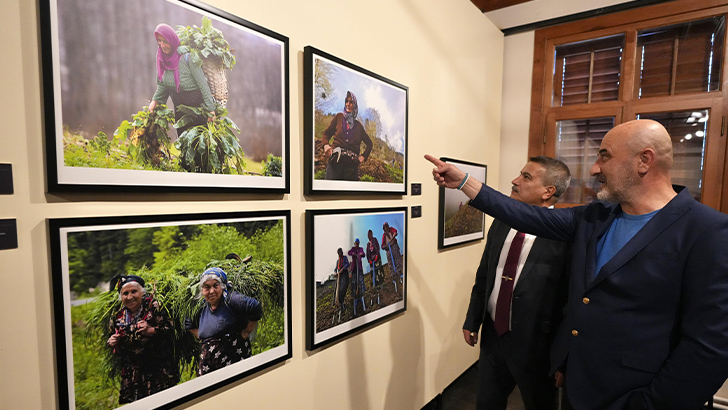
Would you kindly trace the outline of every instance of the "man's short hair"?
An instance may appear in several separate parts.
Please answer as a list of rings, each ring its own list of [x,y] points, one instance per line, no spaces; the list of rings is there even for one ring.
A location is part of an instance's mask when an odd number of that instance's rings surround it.
[[[560,160],[542,155],[529,158],[529,161],[539,164],[544,167],[545,171],[543,182],[544,186],[555,186],[555,191],[553,196],[558,201],[568,188],[571,180],[570,170],[566,164]]]

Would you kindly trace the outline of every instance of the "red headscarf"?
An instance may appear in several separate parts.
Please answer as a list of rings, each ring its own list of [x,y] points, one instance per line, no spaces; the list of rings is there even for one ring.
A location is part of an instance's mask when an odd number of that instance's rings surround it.
[[[179,86],[180,82],[179,77],[179,62],[181,55],[176,51],[180,44],[180,41],[174,29],[168,25],[164,24],[159,24],[154,31],[156,41],[156,35],[160,35],[171,45],[170,55],[165,54],[160,47],[158,47],[157,54],[157,62],[158,80],[162,82],[163,75],[165,70],[172,70],[174,74],[174,78],[177,91],[179,93]]]

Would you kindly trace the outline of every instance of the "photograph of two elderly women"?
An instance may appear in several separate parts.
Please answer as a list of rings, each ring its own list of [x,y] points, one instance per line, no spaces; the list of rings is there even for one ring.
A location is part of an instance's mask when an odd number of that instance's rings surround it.
[[[115,217],[50,220],[54,265],[54,286],[57,323],[64,323],[56,332],[59,361],[59,380],[66,382],[70,409],[154,408],[191,396],[203,389],[235,380],[291,356],[288,278],[288,212],[270,213],[184,216]]]

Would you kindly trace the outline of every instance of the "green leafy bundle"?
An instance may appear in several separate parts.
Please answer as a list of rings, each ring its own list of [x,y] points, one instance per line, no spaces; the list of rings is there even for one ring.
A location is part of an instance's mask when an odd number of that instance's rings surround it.
[[[177,50],[179,54],[183,54],[189,53],[192,62],[199,67],[202,67],[203,59],[214,57],[220,58],[225,68],[232,69],[236,62],[234,51],[230,47],[229,43],[225,40],[221,31],[213,27],[211,20],[207,17],[202,17],[202,27],[192,26],[178,26],[176,31],[180,41],[180,46]]]
[[[234,291],[263,302],[265,315],[260,321],[256,339],[252,341],[253,350],[257,353],[282,345],[284,341],[283,310],[283,265],[262,261],[254,261],[244,264],[236,260],[211,260],[207,267],[220,267],[226,272]],[[174,324],[174,355],[183,373],[193,374],[199,358],[199,343],[184,327],[185,319],[196,317],[205,304],[199,294],[199,274],[184,275],[173,271],[154,272],[143,268],[137,271],[128,273],[138,275],[145,279],[147,292],[151,294],[168,313]],[[80,323],[85,323],[84,344],[92,347],[103,356],[103,372],[113,381],[120,373],[122,365],[105,345],[110,333],[109,325],[111,318],[122,308],[117,292],[109,291],[98,296],[85,311],[83,319]]]
[[[149,111],[147,107],[133,115],[131,121],[124,120],[114,133],[115,139],[128,141],[128,155],[136,162],[159,166],[164,158],[169,158],[171,142],[167,133],[170,124],[174,123],[174,112],[163,104],[159,104],[153,111]]]
[[[282,176],[282,158],[278,156],[272,154],[268,154],[267,159],[264,165],[264,176]]]
[[[179,137],[175,144],[176,148],[180,150],[180,165],[189,171],[219,174],[232,174],[233,167],[239,175],[244,173],[244,154],[236,133],[240,134],[240,129],[227,115],[227,110],[218,106],[215,118],[203,125],[199,125],[185,130]],[[193,107],[182,105],[175,108],[184,114],[174,126],[180,128],[196,121],[200,118],[207,118],[208,112],[201,107]]]

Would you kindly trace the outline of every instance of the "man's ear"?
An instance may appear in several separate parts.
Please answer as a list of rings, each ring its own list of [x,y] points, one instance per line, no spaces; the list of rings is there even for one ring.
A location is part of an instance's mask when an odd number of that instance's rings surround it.
[[[646,148],[639,153],[638,160],[639,160],[638,165],[638,172],[642,175],[646,174],[650,167],[654,166],[655,164],[656,155],[654,151],[650,148]]]
[[[544,188],[546,190],[542,195],[542,200],[545,201],[549,201],[553,198],[556,189],[555,186],[548,186]]]

